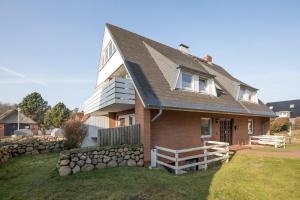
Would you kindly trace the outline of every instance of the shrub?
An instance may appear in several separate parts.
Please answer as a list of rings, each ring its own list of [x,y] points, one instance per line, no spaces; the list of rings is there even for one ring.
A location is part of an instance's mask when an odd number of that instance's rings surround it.
[[[275,119],[275,120],[271,122],[271,133],[275,133],[283,131],[289,131],[290,124],[289,119],[290,118],[279,118]]]
[[[295,121],[294,122],[294,128],[296,129],[300,129],[300,117],[296,117]]]
[[[81,121],[77,120],[69,120],[67,121],[66,121],[63,128],[65,133],[66,140],[66,144],[67,148],[76,148],[80,147],[81,144],[87,133],[87,129],[86,128]]]

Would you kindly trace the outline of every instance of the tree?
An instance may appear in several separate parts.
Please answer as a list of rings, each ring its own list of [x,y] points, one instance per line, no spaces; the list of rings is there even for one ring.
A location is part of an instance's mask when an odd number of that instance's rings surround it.
[[[49,111],[45,114],[44,120],[44,124],[45,128],[58,128],[62,127],[63,123],[69,118],[70,114],[70,110],[61,102],[59,102]]]
[[[37,92],[32,92],[34,93],[29,94],[25,97],[24,97],[22,101],[19,105],[20,108],[22,113],[29,117],[40,124],[42,125],[45,112],[49,109],[48,102],[43,99],[41,95]]]

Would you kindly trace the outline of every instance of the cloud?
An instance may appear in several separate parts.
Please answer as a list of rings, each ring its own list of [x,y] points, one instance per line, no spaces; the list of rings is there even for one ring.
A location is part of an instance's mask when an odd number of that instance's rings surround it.
[[[24,83],[33,83],[41,85],[46,86],[45,82],[44,82],[34,79],[28,77],[23,74],[20,73],[6,67],[1,67],[0,65],[0,70],[5,72],[13,76],[20,78],[22,80],[10,81],[1,81],[0,83],[8,84],[15,83],[13,84]]]

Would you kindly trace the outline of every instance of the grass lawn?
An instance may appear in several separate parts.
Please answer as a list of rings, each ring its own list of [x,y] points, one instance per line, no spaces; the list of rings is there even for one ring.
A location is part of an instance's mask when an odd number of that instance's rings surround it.
[[[14,158],[10,160],[5,164],[0,167],[0,199],[70,199],[74,200],[79,199],[131,199],[135,200],[144,199],[223,199],[229,200],[258,199],[282,199],[287,200],[300,199],[300,158],[270,157],[257,156],[254,154],[244,154],[239,152],[234,155],[229,164],[225,164],[220,168],[209,169],[207,172],[196,172],[181,176],[175,176],[160,170],[149,170],[145,168],[126,167],[120,168],[111,168],[82,173],[67,177],[59,177],[56,171],[55,166],[58,158],[58,154],[51,154]],[[291,148],[300,150],[300,145],[296,145]]]

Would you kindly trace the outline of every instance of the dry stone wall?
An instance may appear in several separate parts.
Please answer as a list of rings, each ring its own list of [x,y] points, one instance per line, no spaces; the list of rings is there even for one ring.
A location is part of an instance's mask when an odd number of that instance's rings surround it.
[[[14,157],[25,155],[33,155],[52,152],[65,150],[64,141],[65,143],[65,138],[61,137],[45,136],[20,136],[16,137],[13,137],[5,139],[0,140],[0,164],[2,164],[6,162],[9,158]]]
[[[144,166],[144,153],[142,145],[118,145],[120,146],[96,147],[87,147],[78,149],[74,149],[66,151],[61,152],[59,160],[57,164],[57,168],[60,176],[66,176],[80,172],[85,171],[89,171],[95,169],[99,169],[108,167],[127,166]]]

